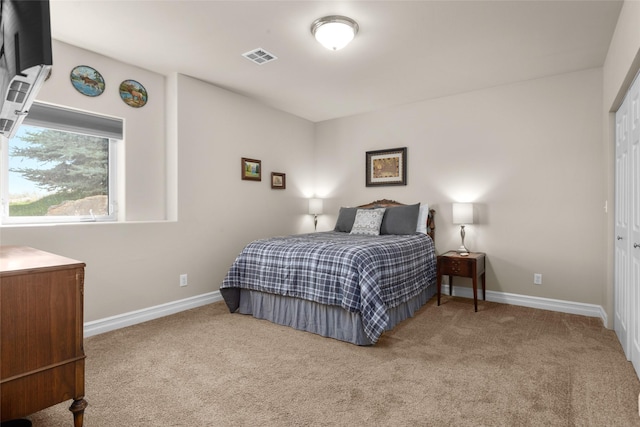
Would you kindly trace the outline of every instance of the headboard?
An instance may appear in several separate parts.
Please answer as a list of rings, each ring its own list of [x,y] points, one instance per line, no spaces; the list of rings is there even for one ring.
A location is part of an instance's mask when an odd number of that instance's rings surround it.
[[[385,199],[381,199],[367,204],[358,206],[358,208],[364,208],[385,207],[402,206],[407,205],[393,200]],[[429,213],[427,219],[426,225],[427,229],[427,233],[435,242],[435,221],[434,223],[435,209],[429,209]]]

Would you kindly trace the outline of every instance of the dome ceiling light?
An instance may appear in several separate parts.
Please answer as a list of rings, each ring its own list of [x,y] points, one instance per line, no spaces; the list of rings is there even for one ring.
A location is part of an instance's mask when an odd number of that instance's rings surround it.
[[[359,29],[357,22],[350,18],[344,16],[332,15],[317,19],[311,24],[311,32],[318,42],[319,42],[328,49],[333,50],[340,50],[353,40]]]

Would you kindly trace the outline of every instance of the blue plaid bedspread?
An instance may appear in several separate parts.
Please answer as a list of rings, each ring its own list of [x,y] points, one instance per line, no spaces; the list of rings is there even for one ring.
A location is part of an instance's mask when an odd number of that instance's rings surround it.
[[[300,298],[323,304],[339,306],[348,311],[361,314],[365,333],[374,344],[384,331],[388,321],[387,310],[416,296],[436,279],[436,259],[433,241],[426,234],[366,236],[331,231],[257,240],[247,245],[234,262],[222,283],[221,292],[232,313],[238,308],[229,290],[241,288]]]

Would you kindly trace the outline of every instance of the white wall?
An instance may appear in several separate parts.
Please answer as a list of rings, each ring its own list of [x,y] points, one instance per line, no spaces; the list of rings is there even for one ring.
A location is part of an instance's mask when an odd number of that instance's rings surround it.
[[[487,289],[504,292],[600,305],[603,301],[602,289],[605,278],[606,261],[604,227],[605,182],[602,175],[605,165],[601,150],[602,70],[593,69],[584,71],[483,90],[320,123],[316,135],[316,159],[317,179],[328,200],[326,210],[335,214],[340,206],[355,205],[383,198],[390,198],[404,203],[427,202],[436,209],[436,246],[439,252],[457,248],[460,243],[459,227],[451,224],[451,202],[472,200],[477,206],[478,224],[467,227],[466,246],[471,250],[487,252],[488,261]],[[408,185],[401,187],[365,187],[365,151],[408,146]],[[322,228],[330,228],[336,217],[322,216]],[[543,273],[543,285],[533,285],[533,273]]]
[[[136,219],[154,220],[165,216],[165,205],[169,206],[170,217],[178,221],[132,221],[117,223],[91,223],[41,226],[4,226],[0,228],[1,245],[26,245],[83,261],[87,264],[85,280],[85,323],[202,294],[217,290],[236,255],[247,242],[261,236],[311,231],[313,226],[305,200],[312,191],[313,123],[263,106],[244,97],[184,76],[174,76],[168,79],[165,111],[164,77],[68,45],[54,43],[54,74],[40,95],[39,100],[126,118],[127,174],[126,178],[128,213]],[[67,78],[74,65],[91,65],[104,75],[107,86],[105,93],[95,99],[78,94]],[[122,80],[131,78],[139,81],[149,90],[149,103],[141,109],[130,108],[119,99],[117,87]],[[240,159],[243,155],[262,160],[264,177],[262,182],[240,181]],[[271,190],[268,176],[271,171],[287,173],[287,190]],[[189,286],[179,288],[179,274],[189,275]],[[178,121],[165,124],[165,116]]]

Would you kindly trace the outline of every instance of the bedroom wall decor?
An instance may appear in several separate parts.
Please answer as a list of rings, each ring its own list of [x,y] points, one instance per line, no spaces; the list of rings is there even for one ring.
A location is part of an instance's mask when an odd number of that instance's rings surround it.
[[[105,83],[104,79],[100,73],[92,67],[83,65],[80,65],[73,68],[70,73],[70,80],[74,88],[83,95],[93,97],[101,95],[104,91],[105,87]]]
[[[286,174],[284,173],[272,172],[271,175],[271,188],[274,189],[286,189]]]
[[[139,108],[144,106],[147,102],[148,98],[148,93],[144,86],[138,82],[134,80],[124,80],[119,87],[120,96],[123,101],[128,105],[135,108]]]
[[[261,181],[261,160],[252,159],[243,157],[241,160],[241,176],[242,180],[246,180]]]
[[[366,186],[377,186],[406,185],[407,181],[407,147],[370,151],[366,152]]]

